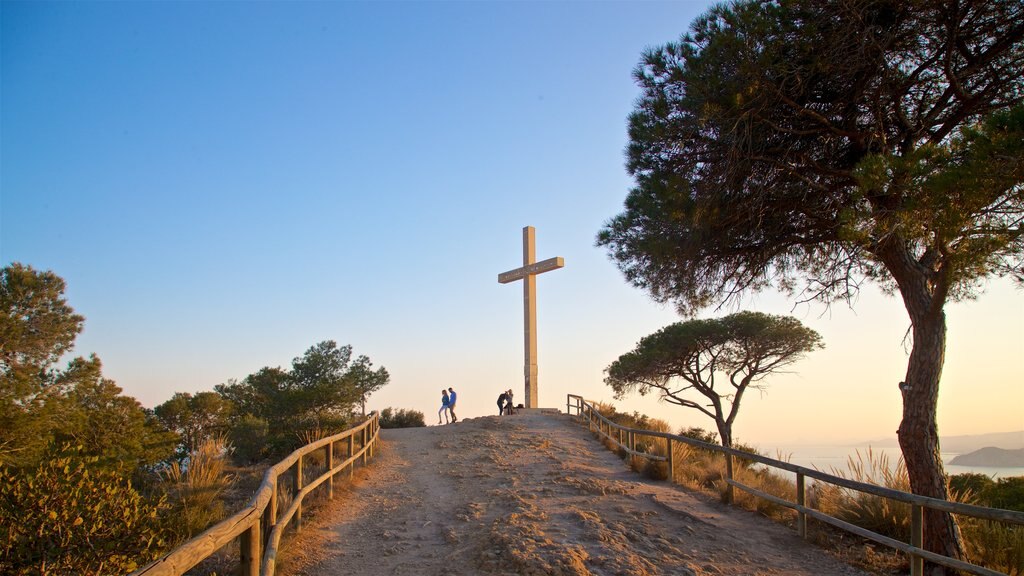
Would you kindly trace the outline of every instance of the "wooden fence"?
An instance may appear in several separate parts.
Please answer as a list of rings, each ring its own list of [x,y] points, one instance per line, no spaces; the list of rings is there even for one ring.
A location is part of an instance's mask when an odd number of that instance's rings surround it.
[[[276,558],[282,535],[294,517],[296,530],[301,527],[303,499],[326,482],[327,498],[333,499],[334,477],[347,469],[351,478],[357,461],[361,460],[364,466],[373,455],[379,436],[379,414],[375,412],[364,422],[336,435],[321,439],[296,450],[280,462],[267,470],[260,486],[247,507],[195,537],[154,562],[135,572],[131,576],[179,576],[237,539],[240,545],[239,574],[246,576],[274,576]],[[314,458],[321,449],[326,463],[324,473],[307,483],[304,474],[304,458]],[[283,476],[291,482],[284,482],[285,496],[290,498],[290,506],[279,516],[279,481]],[[345,447],[344,460],[335,463],[336,447],[339,443]]]
[[[985,576],[1007,576],[1003,573],[931,552],[923,549],[923,509],[928,508],[988,520],[1024,526],[1024,513],[946,501],[912,494],[875,485],[850,480],[800,466],[743,451],[703,442],[683,436],[625,427],[617,424],[600,414],[592,403],[580,396],[569,394],[567,398],[567,413],[576,415],[587,422],[590,429],[608,439],[630,455],[667,463],[669,481],[674,480],[673,442],[680,442],[706,450],[723,453],[726,463],[727,501],[732,503],[734,487],[753,495],[797,512],[797,529],[801,537],[806,538],[808,517],[904,552],[910,556],[911,576],[923,576],[923,565],[925,560],[973,574]],[[806,500],[806,481],[808,477],[844,488],[906,503],[911,506],[911,534],[909,544],[865,529],[808,507]],[[733,457],[740,458],[796,474],[795,501],[786,500],[745,485],[734,478]],[[667,443],[666,457],[638,450],[637,437],[665,438]]]

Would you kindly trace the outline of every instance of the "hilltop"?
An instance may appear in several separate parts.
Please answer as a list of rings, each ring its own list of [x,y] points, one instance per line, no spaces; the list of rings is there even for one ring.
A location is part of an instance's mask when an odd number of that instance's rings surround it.
[[[1009,450],[992,447],[987,447],[966,454],[962,454],[954,457],[949,464],[965,466],[1008,467],[1020,467],[1024,466],[1024,448],[1015,450]]]
[[[800,539],[793,530],[746,511],[724,505],[704,495],[641,478],[568,416],[531,411],[513,416],[477,418],[447,426],[383,431],[383,449],[374,464],[361,472],[364,477],[320,513],[284,551],[283,575],[367,574],[468,575],[474,574],[587,576],[592,575],[864,575]]]

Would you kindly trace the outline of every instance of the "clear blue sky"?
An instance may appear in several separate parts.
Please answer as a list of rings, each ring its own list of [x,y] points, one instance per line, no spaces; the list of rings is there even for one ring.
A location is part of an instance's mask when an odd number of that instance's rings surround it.
[[[628,284],[593,239],[603,223],[619,211],[631,182],[623,167],[626,118],[638,93],[630,74],[644,48],[675,40],[708,2],[102,2],[6,2],[0,3],[0,260],[52,270],[68,281],[68,300],[87,320],[75,353],[100,355],[106,375],[148,407],[178,392],[197,392],[268,366],[284,366],[314,343],[332,338],[389,369],[393,382],[371,399],[370,408],[405,407],[435,415],[442,386],[459,390],[461,417],[489,414],[501,389],[522,391],[522,299],[519,285],[499,285],[496,274],[520,265],[522,226],[537,227],[538,259],[563,256],[567,267],[538,278],[541,404],[558,407],[568,391],[611,401],[601,370],[643,336],[679,318]],[[824,335],[828,346],[771,384],[767,397],[748,396],[737,425],[741,441],[892,437],[901,413],[896,383],[904,376],[906,317],[898,302],[869,290],[855,309],[798,308],[792,312]],[[980,301],[951,307],[949,350],[940,408],[940,432],[962,434],[1024,429],[1024,399],[1019,368],[1010,364],[1024,353],[1024,307],[1019,290],[997,281]],[[617,403],[686,425],[713,426],[695,413],[637,398]],[[744,308],[790,313],[789,301],[771,294],[744,302]]]

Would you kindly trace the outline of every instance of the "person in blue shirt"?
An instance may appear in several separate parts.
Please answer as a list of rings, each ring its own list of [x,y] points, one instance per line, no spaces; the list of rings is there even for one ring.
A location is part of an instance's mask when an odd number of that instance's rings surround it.
[[[457,396],[453,388],[449,387],[448,389],[449,395],[449,410],[451,414],[452,422],[453,423],[457,422],[457,417],[455,413],[456,400]]]
[[[448,392],[442,389],[442,405],[438,412],[439,422],[438,422],[440,426],[441,422],[441,417],[443,412],[444,416],[445,424],[449,423],[448,413],[450,412],[451,399],[449,397]]]

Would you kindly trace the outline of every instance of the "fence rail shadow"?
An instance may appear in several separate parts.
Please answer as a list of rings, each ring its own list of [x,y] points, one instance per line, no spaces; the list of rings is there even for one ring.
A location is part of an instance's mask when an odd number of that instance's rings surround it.
[[[632,456],[667,463],[669,481],[674,481],[673,442],[681,442],[698,448],[723,454],[726,462],[727,502],[733,502],[733,487],[797,512],[797,529],[801,537],[807,538],[807,521],[808,517],[906,553],[910,556],[911,576],[923,576],[925,560],[980,576],[1007,576],[1003,573],[922,549],[923,537],[923,510],[927,508],[987,520],[1024,526],[1024,513],[946,501],[922,496],[843,478],[812,469],[751,453],[704,442],[683,436],[621,426],[599,413],[594,404],[577,395],[567,394],[567,413],[587,422],[590,430],[598,433]],[[911,531],[910,542],[903,542],[854,525],[809,507],[806,501],[806,481],[807,477],[854,491],[865,493],[906,503],[911,505]],[[786,500],[745,485],[734,478],[733,457],[755,462],[796,474],[795,501]],[[639,437],[664,438],[667,442],[666,457],[637,449]]]
[[[313,491],[326,483],[327,499],[333,499],[335,476],[347,469],[351,479],[357,461],[361,460],[364,466],[373,455],[379,436],[379,414],[374,412],[364,422],[338,434],[318,440],[296,450],[265,472],[263,480],[248,506],[176,548],[161,558],[135,572],[129,576],[180,576],[218,551],[238,540],[240,547],[238,573],[245,576],[274,576],[277,554],[283,534],[294,518],[295,529],[301,528],[303,500]],[[324,473],[307,482],[304,474],[304,459],[315,458],[322,449],[326,464]],[[335,463],[336,448],[340,443],[344,448],[344,460]],[[291,501],[284,513],[279,515],[279,498]]]

